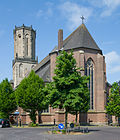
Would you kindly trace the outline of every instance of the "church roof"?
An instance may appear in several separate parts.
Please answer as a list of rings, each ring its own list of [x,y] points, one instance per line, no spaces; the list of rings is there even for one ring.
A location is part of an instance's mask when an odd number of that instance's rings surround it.
[[[92,37],[84,24],[81,24],[77,29],[66,38],[63,42],[63,46],[64,50],[79,48],[85,48],[97,50],[101,50],[100,49],[97,45],[93,38]]]
[[[40,68],[50,61],[50,56],[48,54],[40,63],[35,66],[33,70],[36,71],[40,70],[38,69]]]
[[[42,68],[41,68],[38,70],[34,72],[38,75],[40,75],[38,76],[42,78],[44,82],[50,82],[50,63],[45,64]]]
[[[63,46],[64,50],[67,50],[79,48],[84,48],[96,50],[101,53],[102,52],[92,37],[84,24],[81,24],[78,28],[67,37],[63,42]],[[36,73],[37,74],[42,78],[43,78],[44,81],[50,81],[50,57],[49,55],[45,57],[34,69],[34,70]],[[53,50],[49,53],[53,53],[57,51],[55,50],[58,50],[58,48],[56,45]]]

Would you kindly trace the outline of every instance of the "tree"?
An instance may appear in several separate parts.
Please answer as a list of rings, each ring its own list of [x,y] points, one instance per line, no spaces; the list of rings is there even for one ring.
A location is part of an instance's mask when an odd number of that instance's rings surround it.
[[[38,112],[43,110],[46,106],[44,100],[45,98],[43,90],[44,86],[44,83],[42,79],[37,75],[36,75],[34,71],[31,71],[31,72],[28,77],[24,78],[21,82],[17,89],[16,90],[16,96],[18,105],[23,108],[24,111],[29,112],[29,115],[33,123],[36,123],[36,114],[37,110]]]
[[[111,115],[113,115],[117,117],[120,117],[120,87],[119,83],[115,82],[114,82],[111,89],[109,99],[108,97],[108,102],[106,108],[107,113]]]
[[[89,103],[90,99],[89,96],[89,92],[87,84],[89,79],[89,77],[85,76],[80,77],[82,76],[78,73],[78,79],[79,79],[75,86],[74,85],[74,89],[71,91],[76,95],[74,99],[72,99],[72,101],[71,106],[72,104],[71,110],[73,110],[69,113],[76,115],[76,119],[75,120],[77,124],[78,113],[79,111],[79,116],[81,112],[84,113],[88,111],[89,109]],[[80,119],[79,117],[79,121],[80,123]]]
[[[63,50],[57,58],[55,72],[54,70],[55,75],[53,78],[53,82],[50,83],[49,88],[50,88],[48,92],[49,92],[48,98],[49,100],[50,105],[54,108],[66,109],[65,110],[65,127],[67,127],[67,119],[68,113],[70,113],[72,111],[78,111],[85,108],[88,104],[89,94],[87,86],[87,77],[81,77],[80,73],[77,68],[76,65],[76,61],[73,57],[73,53],[72,51],[69,55],[67,52],[64,51]],[[85,101],[84,97],[87,97],[86,101]]]
[[[12,87],[8,80],[9,79],[7,79],[3,80],[0,84],[0,117],[3,118],[7,118],[8,120],[10,113],[12,113],[16,108],[16,104],[15,95],[13,91]]]

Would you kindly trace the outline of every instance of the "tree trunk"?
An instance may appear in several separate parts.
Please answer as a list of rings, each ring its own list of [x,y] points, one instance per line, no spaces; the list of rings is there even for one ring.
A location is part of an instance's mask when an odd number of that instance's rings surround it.
[[[35,125],[36,121],[36,110],[31,110],[30,115],[29,113],[30,118]]]
[[[40,124],[42,122],[41,117],[41,111],[38,111],[38,123]]]
[[[69,112],[65,111],[65,128],[67,128],[67,117],[68,113]]]
[[[78,112],[78,111],[76,111],[76,119],[75,120],[77,124]]]

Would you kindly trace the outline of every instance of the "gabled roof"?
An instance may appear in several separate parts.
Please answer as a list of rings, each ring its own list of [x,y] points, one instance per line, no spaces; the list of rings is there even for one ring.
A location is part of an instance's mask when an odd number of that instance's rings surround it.
[[[101,51],[99,47],[98,47],[96,43],[88,31],[85,25],[83,24],[81,24],[76,30],[63,41],[63,46],[64,50],[72,49],[77,48],[81,48],[79,47],[85,48],[97,50],[100,50]]]

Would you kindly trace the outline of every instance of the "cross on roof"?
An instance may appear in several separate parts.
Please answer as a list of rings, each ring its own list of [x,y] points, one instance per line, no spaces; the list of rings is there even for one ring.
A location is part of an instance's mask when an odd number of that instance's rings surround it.
[[[84,16],[79,17],[82,19],[82,25],[85,18],[84,17]]]

